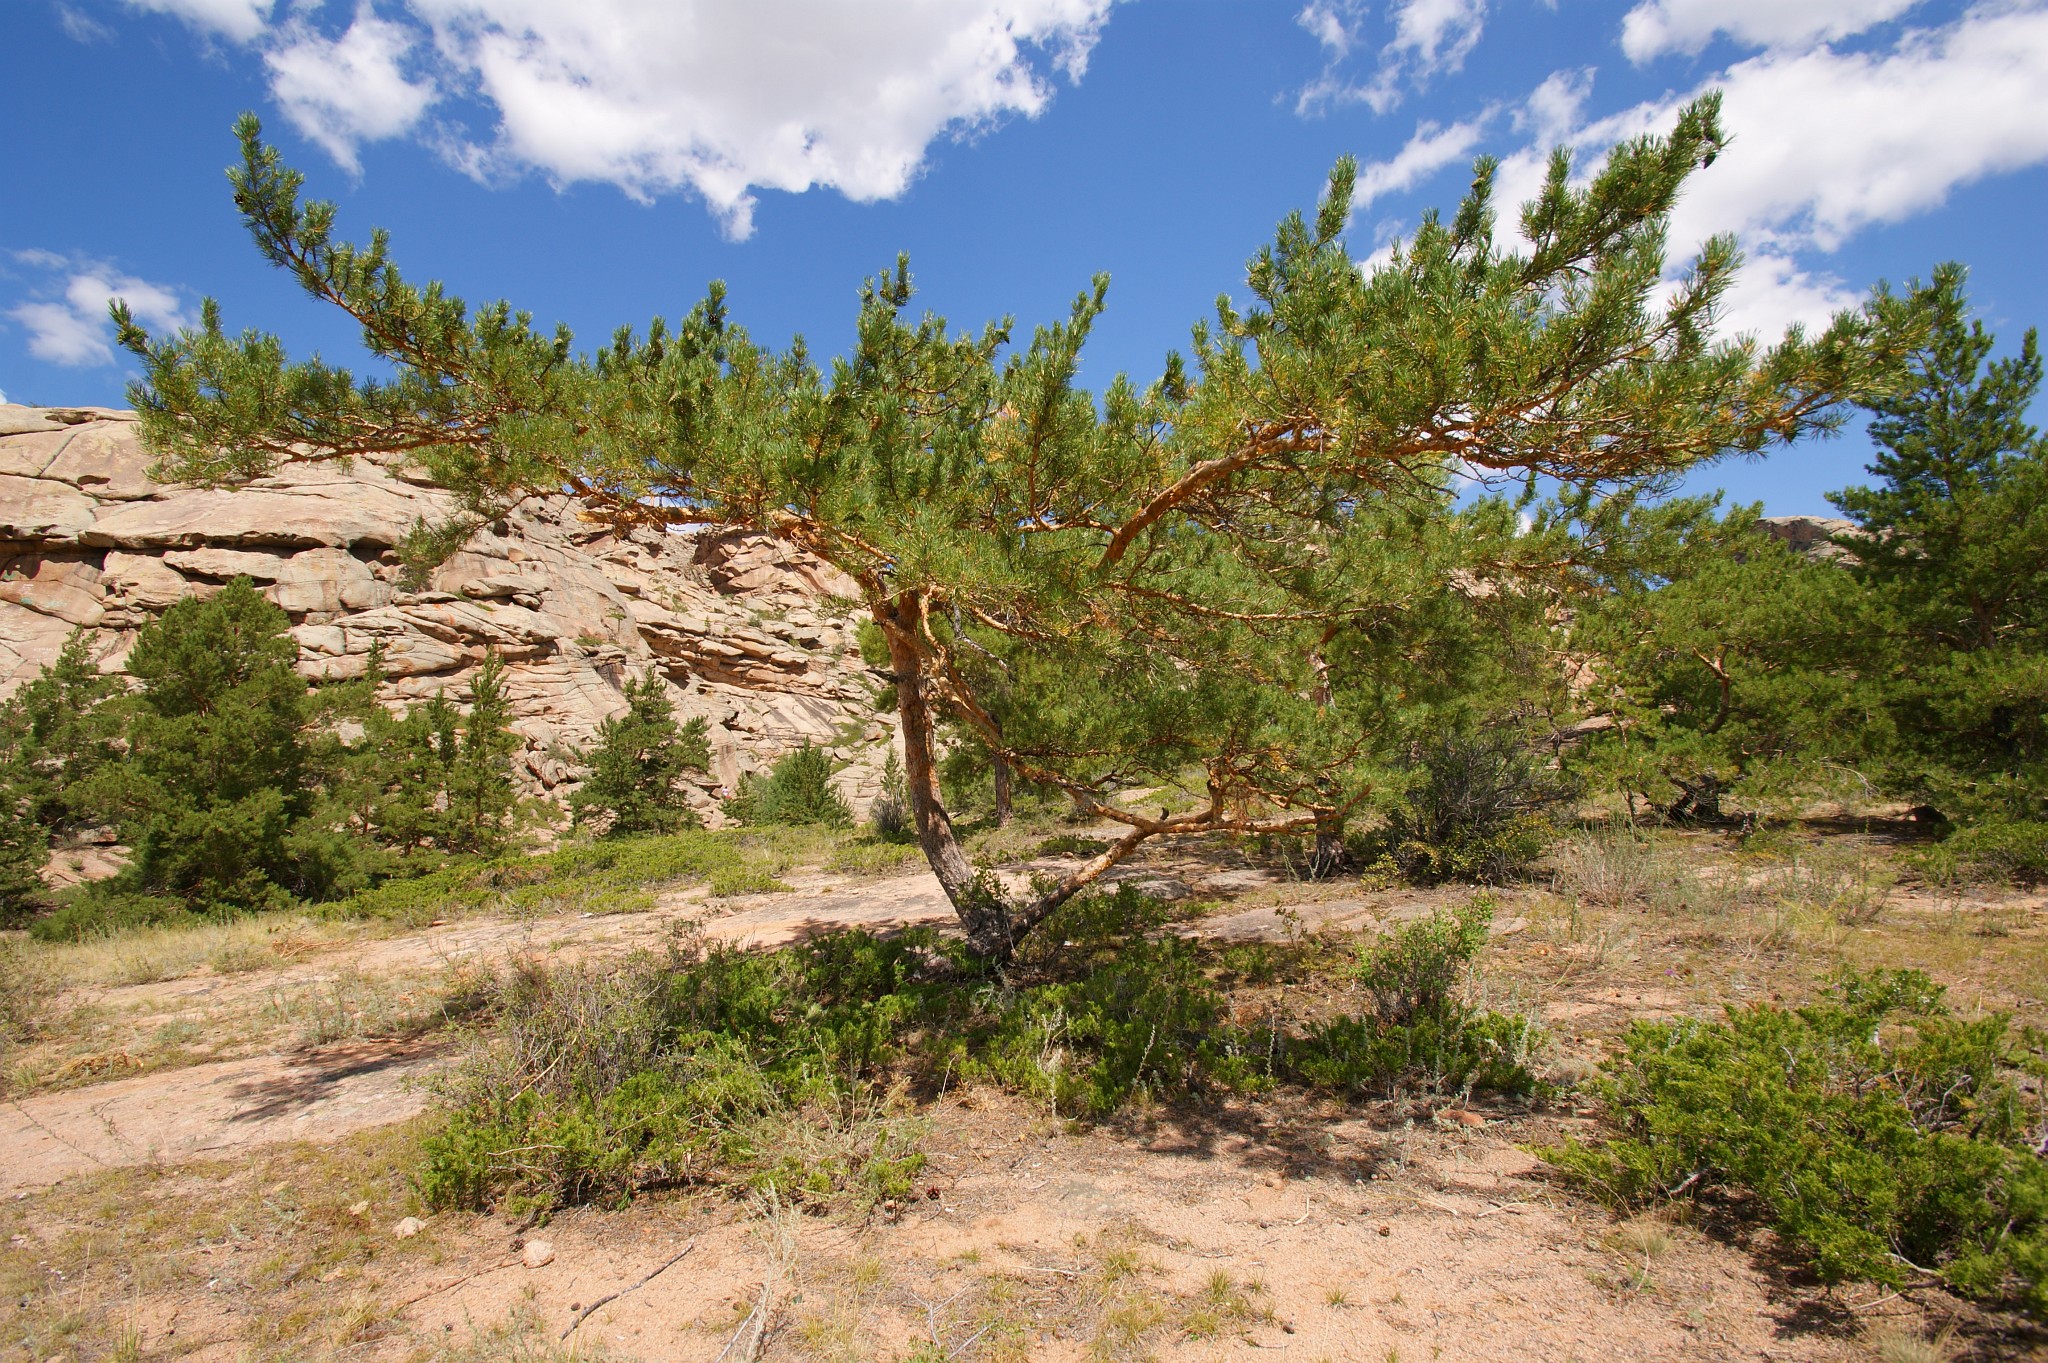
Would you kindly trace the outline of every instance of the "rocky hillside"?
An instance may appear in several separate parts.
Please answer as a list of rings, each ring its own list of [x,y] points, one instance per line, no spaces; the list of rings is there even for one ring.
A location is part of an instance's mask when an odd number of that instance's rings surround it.
[[[446,516],[448,495],[378,461],[294,467],[232,491],[155,483],[131,413],[100,408],[48,409],[0,405],[0,697],[47,664],[76,626],[89,629],[102,668],[118,672],[139,626],[183,595],[205,595],[236,576],[248,576],[291,617],[303,674],[318,681],[362,676],[373,643],[383,644],[387,702],[396,706],[443,691],[460,698],[472,670],[492,651],[505,659],[525,748],[518,762],[530,787],[553,792],[575,780],[575,754],[605,718],[626,708],[619,689],[630,676],[651,668],[667,679],[680,716],[708,719],[715,766],[699,802],[710,810],[715,789],[808,739],[852,763],[839,779],[858,808],[872,794],[891,731],[871,703],[879,682],[861,663],[836,570],[761,535],[613,531],[567,495],[529,504],[478,532],[418,590],[407,590],[394,547],[417,522]]]

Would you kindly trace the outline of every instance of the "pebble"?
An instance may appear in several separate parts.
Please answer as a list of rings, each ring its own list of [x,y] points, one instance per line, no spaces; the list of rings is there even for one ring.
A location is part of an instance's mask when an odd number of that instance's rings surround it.
[[[535,1239],[528,1239],[521,1250],[521,1260],[528,1269],[538,1269],[547,1265],[554,1260],[555,1252],[551,1242]]]
[[[397,1223],[394,1227],[392,1232],[395,1238],[402,1239],[407,1239],[415,1236],[425,1229],[425,1225],[419,1218],[408,1216]]]

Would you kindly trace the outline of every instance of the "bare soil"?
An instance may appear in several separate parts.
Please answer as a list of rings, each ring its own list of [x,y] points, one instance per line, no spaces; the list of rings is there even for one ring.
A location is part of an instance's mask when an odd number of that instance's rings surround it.
[[[1955,1330],[1946,1357],[2048,1359],[2048,1337],[1936,1293],[1825,1292],[1783,1265],[1769,1236],[1668,1215],[1627,1222],[1558,1186],[1530,1151],[1594,1127],[1589,1109],[1467,1106],[1444,1098],[1353,1107],[1290,1097],[1152,1110],[1084,1128],[990,1090],[956,1091],[919,1111],[929,1163],[911,1200],[874,1209],[790,1208],[703,1190],[560,1214],[543,1226],[421,1211],[411,1185],[427,1077],[454,1052],[444,1025],[309,1044],[299,1028],[244,1026],[243,1053],[37,1091],[0,1105],[0,1351],[24,1360],[490,1359],[1139,1359],[1249,1358],[1277,1350],[1304,1360],[1874,1359],[1911,1357],[1880,1341]],[[1487,1003],[1540,1016],[1553,1039],[1547,1064],[1566,1083],[1590,1069],[1630,1018],[1715,1011],[1752,998],[1809,998],[1838,964],[1919,965],[1950,986],[1953,1003],[2048,1021],[2048,897],[1986,890],[1943,894],[1892,875],[1876,904],[1782,890],[1786,866],[1822,852],[1837,866],[1892,867],[1895,849],[1863,828],[1824,828],[1764,857],[1714,838],[1678,839],[1660,874],[1706,885],[1757,881],[1769,893],[1599,904],[1565,883],[1497,891],[1496,934],[1478,987]],[[679,929],[759,947],[837,928],[945,921],[950,915],[928,874],[853,879],[820,873],[790,876],[791,893],[718,901],[676,892],[646,914],[468,921],[396,936],[309,944],[266,967],[64,992],[53,1010],[98,1009],[101,1043],[137,1049],[172,1021],[206,1029],[264,1015],[266,1001],[366,978],[425,991],[523,954],[565,959],[661,948]],[[1170,848],[1129,873],[1192,899],[1182,930],[1227,942],[1350,940],[1471,893],[1300,881],[1237,856]],[[553,1252],[540,1268],[521,1258],[533,1239]],[[631,1287],[580,1322],[584,1306]]]

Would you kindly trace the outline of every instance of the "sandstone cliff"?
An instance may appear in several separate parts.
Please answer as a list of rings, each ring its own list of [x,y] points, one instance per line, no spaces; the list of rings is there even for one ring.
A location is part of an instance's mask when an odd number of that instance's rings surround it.
[[[684,535],[639,528],[623,533],[589,519],[569,495],[532,502],[479,531],[417,590],[407,590],[394,547],[419,520],[438,521],[451,507],[447,494],[377,460],[293,467],[231,491],[155,483],[131,413],[101,408],[43,409],[0,405],[0,697],[47,664],[75,626],[88,629],[102,669],[119,671],[138,627],[183,595],[205,595],[236,576],[248,576],[291,617],[303,674],[316,681],[362,676],[373,643],[383,643],[387,702],[397,707],[443,690],[459,698],[471,671],[492,651],[505,658],[524,747],[517,764],[530,788],[555,792],[576,779],[575,756],[603,719],[626,708],[619,690],[629,676],[651,668],[667,679],[680,715],[709,721],[716,786],[809,739],[852,764],[839,781],[858,808],[872,795],[892,732],[871,704],[878,682],[861,663],[837,571],[764,536],[718,531]],[[713,790],[697,797],[709,813]]]

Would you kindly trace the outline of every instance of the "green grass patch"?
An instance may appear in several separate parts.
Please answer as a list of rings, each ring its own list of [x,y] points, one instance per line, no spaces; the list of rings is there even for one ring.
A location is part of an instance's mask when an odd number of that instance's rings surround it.
[[[320,907],[319,912],[333,917],[377,919],[407,926],[480,912],[535,914],[577,911],[605,913],[638,912],[653,907],[657,890],[680,883],[707,883],[712,894],[722,896],[787,889],[776,877],[776,862],[728,831],[691,830],[672,835],[568,845],[545,855],[451,864],[412,878],[392,879],[342,901]]]

